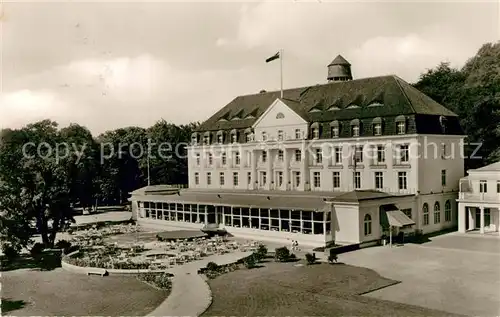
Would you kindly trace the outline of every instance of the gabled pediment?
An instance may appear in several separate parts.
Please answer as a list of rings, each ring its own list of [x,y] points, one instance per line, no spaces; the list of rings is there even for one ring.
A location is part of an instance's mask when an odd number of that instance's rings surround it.
[[[259,116],[257,120],[252,127],[267,126],[265,127],[299,124],[307,124],[307,120],[303,118],[303,114],[298,111],[300,107],[297,101],[287,100],[282,100],[278,97],[267,109],[263,114]]]

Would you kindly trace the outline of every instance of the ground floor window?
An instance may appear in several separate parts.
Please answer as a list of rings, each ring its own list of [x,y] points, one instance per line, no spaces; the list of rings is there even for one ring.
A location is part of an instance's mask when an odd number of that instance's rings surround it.
[[[423,225],[429,225],[429,207],[427,203],[424,203],[423,208]]]
[[[452,221],[452,217],[451,215],[452,213],[451,208],[451,204],[450,200],[447,200],[445,203],[445,221],[448,222]]]
[[[364,218],[364,235],[366,236],[371,234],[372,232],[372,219],[370,214],[366,214]]]
[[[436,224],[440,223],[440,215],[441,217],[440,210],[440,206],[439,202],[435,202],[434,207],[434,224]]]

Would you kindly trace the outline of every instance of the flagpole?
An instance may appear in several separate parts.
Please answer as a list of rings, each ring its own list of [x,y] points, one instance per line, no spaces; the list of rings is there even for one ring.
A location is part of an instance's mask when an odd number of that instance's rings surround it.
[[[150,186],[150,160],[149,155],[148,153],[147,160],[147,178],[148,186]]]
[[[280,84],[281,98],[283,98],[283,49],[280,49]]]

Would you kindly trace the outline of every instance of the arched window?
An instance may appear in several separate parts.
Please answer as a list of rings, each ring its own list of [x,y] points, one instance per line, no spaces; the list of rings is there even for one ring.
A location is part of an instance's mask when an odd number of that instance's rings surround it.
[[[376,117],[378,118],[373,119],[372,124],[373,131],[373,135],[378,136],[382,135],[382,120],[380,117]]]
[[[283,119],[285,117],[283,113],[279,112],[276,116],[276,119]]]
[[[424,226],[429,224],[429,207],[427,203],[424,203],[423,208],[423,224]]]
[[[435,202],[434,207],[434,224],[440,223],[440,206],[439,202]]]
[[[198,143],[198,133],[194,132],[191,136],[191,145],[197,145]]]
[[[364,218],[364,235],[366,236],[371,234],[372,232],[372,219],[370,214],[366,214]]]
[[[340,125],[338,121],[336,120],[330,123],[331,130],[331,134],[332,138],[334,138],[339,137],[340,133]]]
[[[360,135],[360,121],[357,119],[353,119],[350,124],[351,128],[351,136],[354,137],[359,137]]]
[[[447,200],[445,203],[445,220],[446,222],[450,222],[452,219],[451,213],[452,213],[451,207],[451,203],[450,200]]]
[[[395,118],[397,119],[395,119],[397,130],[397,134],[405,134],[406,132],[406,117],[402,115],[401,115]]]

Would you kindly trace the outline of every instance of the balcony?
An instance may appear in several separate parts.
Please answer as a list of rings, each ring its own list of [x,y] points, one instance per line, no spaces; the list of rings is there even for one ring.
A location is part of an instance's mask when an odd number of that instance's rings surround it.
[[[334,162],[330,162],[328,165],[329,168],[334,169],[343,169],[343,164],[340,162],[336,163]]]
[[[500,204],[500,193],[485,193],[465,192],[460,192],[459,195],[459,199],[462,200],[478,201],[483,202],[488,202]]]

